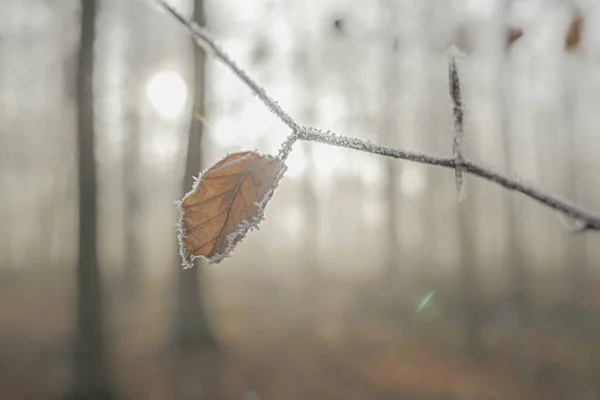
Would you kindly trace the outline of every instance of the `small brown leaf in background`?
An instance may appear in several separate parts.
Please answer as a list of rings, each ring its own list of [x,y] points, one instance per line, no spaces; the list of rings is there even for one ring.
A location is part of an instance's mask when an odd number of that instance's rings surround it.
[[[581,41],[581,33],[583,22],[583,17],[580,15],[575,15],[571,22],[565,41],[565,49],[568,51],[572,51],[576,50],[579,45]]]
[[[581,41],[581,33],[584,20],[580,14],[576,14],[571,21],[565,40],[564,46],[566,51],[575,51],[578,47]],[[522,29],[516,28],[511,27],[507,32],[506,41],[506,47],[509,48],[522,37],[524,33]]]
[[[507,38],[506,47],[509,48],[517,41],[523,36],[523,30],[518,28],[511,27],[508,32],[507,34]]]
[[[279,158],[261,155],[255,152],[240,152],[228,156],[206,171],[180,203],[181,220],[179,225],[181,253],[185,267],[190,267],[193,257],[203,256],[213,263],[217,263],[226,257],[251,228],[255,227],[262,218],[264,208],[285,168],[285,164]]]

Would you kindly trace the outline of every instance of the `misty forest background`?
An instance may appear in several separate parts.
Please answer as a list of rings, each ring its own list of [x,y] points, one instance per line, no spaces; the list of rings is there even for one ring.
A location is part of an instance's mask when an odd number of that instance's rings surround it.
[[[247,400],[316,399],[600,399],[600,238],[594,233],[570,234],[556,213],[480,179],[467,177],[467,199],[458,203],[453,171],[315,144],[297,144],[288,161],[289,170],[266,210],[266,218],[222,264],[182,270],[177,248],[175,201],[191,188],[192,177],[230,153],[249,149],[274,155],[289,131],[231,72],[194,45],[185,28],[149,0],[0,1],[0,396],[4,399],[239,399]],[[400,148],[451,156],[453,139],[447,49],[454,44],[468,55],[458,62],[467,113],[468,158],[507,173],[594,210],[600,210],[600,140],[600,4],[590,1],[397,0],[365,1],[267,0],[252,2],[225,0],[170,0],[170,4],[208,29],[224,49],[300,123]],[[565,36],[575,11],[584,17],[580,42],[575,50],[564,51]],[[512,47],[506,48],[507,27],[519,27],[525,33]]]

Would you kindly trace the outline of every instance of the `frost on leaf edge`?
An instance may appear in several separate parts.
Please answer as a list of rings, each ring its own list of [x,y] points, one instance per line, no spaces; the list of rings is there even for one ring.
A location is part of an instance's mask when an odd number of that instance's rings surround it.
[[[216,253],[212,257],[207,259],[209,265],[220,263],[224,259],[230,257],[231,253],[242,240],[248,232],[254,229],[258,229],[258,225],[264,218],[265,209],[274,192],[287,169],[287,166],[280,158],[269,155],[263,155],[255,151],[248,151],[245,155],[239,158],[228,162],[213,170],[216,172],[222,169],[229,167],[245,160],[252,154],[256,153],[261,157],[279,160],[282,164],[272,185],[266,192],[261,201],[254,203],[257,207],[257,215],[250,220],[244,220],[238,224],[237,229],[226,237],[228,244],[222,253]],[[189,254],[184,243],[186,232],[184,225],[185,210],[183,204],[186,198],[196,191],[199,185],[203,182],[202,178],[205,173],[212,169],[212,167],[201,171],[198,177],[194,177],[194,183],[191,190],[185,194],[181,200],[175,201],[179,214],[179,219],[176,225],[178,236],[179,251],[184,269],[192,268],[195,258],[206,258],[203,256],[197,256]],[[237,238],[241,236],[241,239],[236,243]],[[231,156],[231,154],[227,154],[224,158]]]

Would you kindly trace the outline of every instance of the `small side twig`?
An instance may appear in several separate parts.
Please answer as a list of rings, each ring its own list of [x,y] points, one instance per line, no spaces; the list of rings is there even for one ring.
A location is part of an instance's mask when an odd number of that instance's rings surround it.
[[[465,146],[464,111],[462,101],[462,96],[460,82],[455,57],[451,55],[449,65],[449,83],[450,95],[453,105],[454,129],[453,150],[453,154],[456,165],[455,172],[455,178],[458,198],[460,202],[465,196],[465,183],[462,165],[465,160]]]
[[[329,131],[324,133],[319,129],[301,126],[272,99],[267,95],[265,90],[245,73],[224,51],[219,48],[209,34],[192,21],[188,20],[163,0],[153,0],[186,27],[198,44],[228,67],[241,81],[245,83],[262,102],[292,131],[282,146],[280,156],[284,158],[288,155],[294,143],[298,140],[312,141],[338,147],[342,147],[384,156],[448,168],[471,174],[492,182],[509,190],[519,192],[550,208],[562,212],[567,216],[580,221],[583,227],[581,230],[600,230],[600,216],[557,196],[539,190],[534,187],[486,168],[464,158],[460,144],[464,138],[464,132],[456,136],[458,145],[453,158],[444,158],[416,152],[390,148],[355,138],[346,137]],[[462,112],[462,104],[460,104],[461,126],[463,117]]]

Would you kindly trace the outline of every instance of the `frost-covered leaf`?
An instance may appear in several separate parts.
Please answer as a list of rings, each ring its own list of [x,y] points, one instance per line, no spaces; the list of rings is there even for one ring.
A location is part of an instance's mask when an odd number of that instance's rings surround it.
[[[178,203],[180,212],[179,231],[180,252],[185,267],[191,267],[193,259],[201,256],[207,258],[210,263],[217,263],[226,258],[242,238],[263,219],[264,209],[287,166],[278,158],[259,154],[255,152],[239,152],[226,157],[205,172],[196,182],[192,190]]]

